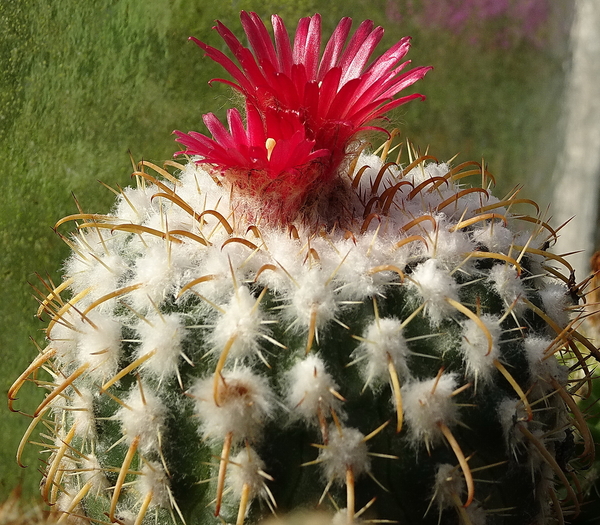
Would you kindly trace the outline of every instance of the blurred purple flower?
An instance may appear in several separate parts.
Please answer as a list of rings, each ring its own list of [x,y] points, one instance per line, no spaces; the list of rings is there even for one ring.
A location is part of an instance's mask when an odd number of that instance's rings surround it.
[[[461,36],[466,36],[469,41],[474,44],[489,43],[495,47],[507,48],[525,41],[537,47],[543,47],[552,36],[552,31],[549,27],[552,13],[552,0],[388,0],[386,10],[388,18],[397,22],[408,19],[425,28],[446,30]]]

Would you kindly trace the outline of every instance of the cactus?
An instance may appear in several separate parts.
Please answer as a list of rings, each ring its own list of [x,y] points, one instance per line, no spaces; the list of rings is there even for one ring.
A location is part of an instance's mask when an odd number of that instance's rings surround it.
[[[566,260],[548,251],[558,233],[540,216],[537,204],[514,193],[501,200],[490,195],[493,178],[479,162],[453,165],[420,153],[406,141],[396,154],[394,131],[375,153],[362,138],[370,122],[420,94],[392,98],[425,75],[429,67],[402,70],[409,43],[406,37],[366,67],[383,31],[364,21],[345,47],[352,21],[343,18],[320,56],[320,16],[300,20],[293,46],[281,19],[273,16],[275,46],[257,15],[242,12],[242,23],[253,51],[247,50],[223,24],[216,27],[240,65],[216,49],[196,40],[208,56],[225,67],[245,101],[246,123],[236,108],[228,111],[229,130],[211,113],[203,118],[213,137],[175,132],[184,148],[181,159],[159,166],[141,161],[135,172],[136,187],[115,191],[118,200],[109,215],[78,213],[58,222],[76,221],[77,233],[65,239],[72,250],[61,285],[46,283],[38,315],[48,314],[47,344],[9,391],[10,407],[27,380],[49,391],[35,412],[18,454],[41,423],[46,457],[42,495],[63,522],[140,524],[250,524],[294,510],[330,509],[335,524],[379,520],[403,523],[512,524],[551,523],[577,513],[581,504],[573,469],[592,460],[593,441],[571,393],[583,390],[590,376],[587,360],[599,353],[577,330],[577,305],[582,293]],[[465,186],[466,179],[481,180],[481,186]],[[570,371],[584,371],[572,384]]]

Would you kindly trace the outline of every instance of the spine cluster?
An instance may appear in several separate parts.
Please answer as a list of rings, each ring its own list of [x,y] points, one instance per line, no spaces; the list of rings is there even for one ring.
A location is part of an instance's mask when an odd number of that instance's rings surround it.
[[[577,513],[580,501],[567,464],[572,459],[589,462],[593,451],[590,434],[570,394],[584,388],[589,374],[587,359],[595,350],[577,331],[577,293],[568,261],[547,251],[557,236],[532,202],[511,195],[499,200],[489,194],[490,175],[475,162],[453,166],[415,155],[404,169],[387,159],[389,143],[381,155],[362,154],[343,181],[354,223],[312,230],[301,223],[272,227],[238,217],[226,188],[196,164],[174,165],[179,174],[143,162],[136,173],[137,187],[120,191],[114,211],[107,215],[79,213],[60,221],[76,223],[64,282],[42,296],[39,314],[48,314],[47,345],[9,391],[10,403],[27,380],[49,391],[34,413],[22,446],[43,426],[46,458],[44,497],[64,519],[137,525],[153,523],[254,523],[266,515],[299,507],[333,509],[341,523],[380,518],[405,523],[518,524],[543,523]],[[569,371],[583,369],[582,379],[570,384]],[[463,186],[466,177],[482,180],[482,187]],[[560,503],[557,489],[567,494]]]

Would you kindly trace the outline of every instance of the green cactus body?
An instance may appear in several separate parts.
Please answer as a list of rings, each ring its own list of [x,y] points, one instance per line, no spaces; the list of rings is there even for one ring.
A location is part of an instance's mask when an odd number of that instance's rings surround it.
[[[404,170],[388,158],[391,139],[379,154],[355,153],[353,161],[341,160],[332,189],[317,196],[290,220],[263,219],[255,196],[240,198],[213,168],[193,162],[164,169],[142,162],[135,174],[138,187],[122,190],[110,215],[75,214],[79,232],[68,241],[74,252],[66,264],[65,281],[44,300],[40,310],[50,314],[48,345],[10,391],[11,399],[29,375],[50,391],[34,415],[32,427],[45,420],[48,458],[42,494],[55,510],[75,523],[169,524],[256,523],[270,514],[319,508],[334,511],[336,524],[380,519],[401,523],[528,524],[562,520],[561,498],[568,512],[575,513],[580,502],[567,472],[574,446],[568,376],[562,353],[583,338],[575,331],[568,314],[575,304],[568,286],[569,263],[545,250],[557,235],[543,220],[513,211],[533,204],[513,197],[500,201],[489,194],[490,175],[474,162],[452,167],[427,156],[410,158]],[[575,419],[583,455],[591,455],[591,439],[584,424]],[[483,180],[483,187],[464,186],[465,177]],[[52,380],[42,382],[35,372],[44,366]]]

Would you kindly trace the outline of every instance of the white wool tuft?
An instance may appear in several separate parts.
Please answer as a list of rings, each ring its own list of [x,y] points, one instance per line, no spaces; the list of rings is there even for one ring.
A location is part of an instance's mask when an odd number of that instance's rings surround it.
[[[461,498],[465,490],[465,484],[464,479],[461,474],[460,468],[450,464],[444,463],[438,465],[437,471],[435,476],[434,489],[434,498],[439,509],[444,509],[456,506],[456,498]]]
[[[113,292],[119,288],[118,284],[128,268],[126,263],[120,254],[113,252],[106,253],[100,250],[98,254],[92,252],[84,259],[79,255],[74,255],[67,261],[65,270],[66,276],[73,279],[70,288],[74,295],[84,290],[90,290],[84,299],[85,304],[89,304]],[[99,304],[95,309],[104,312],[109,312],[113,310],[116,304],[116,299],[112,298]],[[102,246],[106,246],[110,243],[106,242]]]
[[[334,291],[329,281],[329,276],[324,274],[319,268],[314,267],[297,277],[299,287],[292,290],[292,295],[290,307],[285,309],[285,314],[292,319],[303,328],[307,329],[310,325],[312,316],[315,315],[315,324],[316,328],[320,328],[327,322],[334,318],[337,308]]]
[[[360,431],[354,428],[344,426],[338,427],[332,424],[329,429],[329,440],[326,446],[320,449],[319,458],[324,475],[327,481],[334,481],[345,485],[347,469],[351,469],[356,480],[361,474],[370,471],[370,459],[368,455],[368,448],[364,439],[365,437]]]
[[[91,522],[82,516],[85,514],[79,502],[74,507],[73,504],[77,490],[77,489],[67,484],[64,491],[59,492],[59,496],[57,498],[52,507],[53,514],[60,515],[65,515],[68,511],[69,521],[69,525],[87,525]],[[11,521],[8,523],[17,523],[17,521]]]
[[[73,425],[76,427],[75,434],[80,437],[85,438],[94,438],[96,434],[96,428],[93,403],[94,394],[88,388],[80,387],[77,390],[71,406],[71,413],[73,417]]]
[[[210,246],[202,249],[201,256],[197,264],[191,269],[189,273],[184,274],[185,279],[181,284],[183,286],[195,279],[202,277],[208,277],[208,279],[193,286],[186,294],[192,294],[195,292],[215,303],[221,303],[227,300],[234,289],[234,284],[229,266],[229,262],[226,255],[222,251],[220,246]]]
[[[77,360],[77,339],[79,334],[66,324],[75,324],[77,321],[72,318],[67,312],[63,317],[65,324],[59,323],[55,323],[52,327],[50,331],[45,334],[50,342],[48,349],[56,349],[56,357],[62,366],[66,366],[72,362]]]
[[[174,295],[178,290],[183,273],[193,264],[194,256],[194,248],[188,245],[164,244],[151,244],[146,247],[142,255],[136,260],[132,282],[141,286],[127,295],[135,310],[142,312],[154,309],[169,297]]]
[[[90,482],[92,493],[98,495],[102,494],[110,485],[110,484],[95,454],[91,453],[87,453],[81,460],[81,470],[84,482],[86,483]]]
[[[472,233],[472,237],[475,242],[484,246],[488,251],[497,253],[508,254],[510,250],[511,246],[514,242],[514,236],[512,231],[497,222],[491,221],[483,227],[475,229]]]
[[[160,379],[165,378],[169,379],[176,375],[178,368],[178,361],[182,351],[181,344],[186,335],[185,326],[179,313],[161,314],[148,314],[148,316],[137,324],[136,329],[140,337],[141,344],[136,351],[136,357],[140,358],[154,352],[153,356],[148,358],[142,365],[142,369],[154,377]]]
[[[542,300],[545,312],[557,323],[560,328],[564,328],[569,324],[570,318],[570,312],[568,309],[573,303],[566,285],[562,283],[547,283],[539,293]]]
[[[249,369],[244,368],[235,370],[223,372],[218,387],[218,405],[214,396],[214,377],[198,380],[189,391],[190,395],[195,398],[195,404],[196,412],[200,419],[200,430],[203,436],[211,439],[222,440],[231,432],[234,442],[248,440],[252,442],[260,439],[264,425],[273,412],[273,394],[264,378],[254,373]]]
[[[502,427],[504,439],[509,453],[514,450],[520,444],[524,442],[525,438],[524,434],[518,430],[518,425],[527,420],[527,414],[522,402],[517,399],[507,397],[500,402],[497,409],[498,414],[498,418]]]
[[[85,319],[80,320],[76,328],[78,332],[77,353],[77,358],[80,365],[87,363],[90,365],[88,371],[89,375],[98,381],[102,381],[115,375],[118,369],[118,365],[121,352],[121,324],[111,317],[92,311],[87,314]]]
[[[393,271],[372,272],[373,268],[390,264],[403,270],[406,262],[406,250],[393,250],[393,242],[387,239],[382,239],[380,235],[375,239],[369,235],[363,235],[354,240],[344,239],[335,244],[341,264],[336,270],[336,283],[342,283],[338,290],[341,299],[352,300],[363,300],[367,298],[382,294],[385,286],[398,279],[398,275]]]
[[[264,229],[262,232],[262,237],[268,247],[268,254],[261,254],[265,256],[261,261],[259,265],[256,260],[256,273],[263,264],[271,264],[275,269],[272,268],[261,272],[257,282],[275,292],[287,295],[296,287],[289,275],[296,277],[300,271],[302,260],[299,256],[301,249],[301,245],[298,240],[291,238],[288,233],[277,230]]]
[[[433,326],[439,325],[454,309],[447,301],[447,298],[458,301],[458,285],[449,273],[445,270],[440,268],[436,260],[432,259],[428,260],[418,265],[413,272],[410,277],[409,287],[416,291],[425,304],[425,312]]]
[[[358,193],[363,195],[370,196],[372,193],[372,186],[378,175],[383,163],[381,157],[375,154],[362,152],[356,165],[355,174],[356,174],[360,168],[366,167],[362,173],[357,190]],[[395,184],[395,179],[393,173],[397,174],[398,170],[396,166],[394,168],[386,170],[379,186],[379,191],[383,188],[388,186],[385,182]]]
[[[553,378],[559,381],[562,385],[568,372],[566,367],[560,365],[554,355],[551,355],[552,350],[556,348],[553,341],[548,338],[532,336],[524,338],[525,354],[529,364],[531,377],[533,381],[540,379],[547,381]],[[545,352],[550,351],[550,354]]]
[[[449,373],[440,377],[422,381],[414,380],[404,385],[401,389],[405,421],[408,425],[408,439],[414,447],[418,447],[421,443],[429,444],[438,442],[442,438],[442,433],[439,427],[439,423],[443,423],[448,426],[452,425],[458,421],[458,408],[452,399],[452,394],[457,387],[457,374]]]
[[[170,508],[170,484],[166,473],[163,467],[160,463],[153,461],[146,461],[141,470],[141,476],[137,477],[136,486],[137,490],[144,499],[150,493],[152,496],[150,508],[160,507],[165,508]]]
[[[421,165],[415,167],[404,177],[407,179],[412,181],[414,186],[416,186],[427,180],[437,177],[443,177],[448,174],[451,168],[449,164],[444,162],[440,163],[435,163],[431,162],[426,164],[424,167]],[[440,185],[440,190],[446,189],[446,185]]]
[[[486,383],[492,380],[492,375],[495,368],[494,361],[500,357],[499,341],[501,333],[500,319],[496,316],[488,314],[483,314],[479,318],[490,334],[492,341],[492,345],[490,349],[488,338],[481,326],[471,319],[468,319],[462,323],[463,329],[460,349],[466,364],[467,374],[476,380],[481,380]]]
[[[235,497],[239,499],[242,494],[244,485],[248,485],[250,489],[250,498],[253,499],[258,496],[265,494],[265,479],[264,475],[265,463],[251,447],[247,446],[235,456],[230,459],[230,467],[227,472],[227,484],[232,490]]]
[[[229,352],[229,357],[233,359],[246,358],[260,351],[259,339],[265,332],[263,321],[264,314],[256,299],[245,286],[240,286],[235,292],[229,303],[222,308],[226,312],[218,318],[216,325],[211,335],[211,342],[218,353],[233,339]]]
[[[158,209],[158,203],[151,200],[152,196],[156,193],[156,186],[149,186],[145,188],[141,187],[137,188],[128,187],[123,190],[123,194],[119,196],[115,209],[115,214],[123,223],[140,224],[144,223],[150,215],[155,214]]]
[[[150,388],[144,388],[142,394],[139,385],[135,385],[127,397],[123,400],[126,406],[122,407],[115,415],[121,424],[127,443],[130,444],[137,436],[138,440],[138,449],[144,454],[160,451],[160,436],[162,432],[167,414],[167,408],[163,402]]]
[[[434,258],[438,261],[438,265],[450,271],[463,262],[469,253],[475,250],[475,245],[469,236],[461,230],[455,231],[448,231],[450,226],[443,215],[436,218],[438,223],[436,231],[428,233],[427,244],[425,251],[428,257]],[[469,263],[460,265],[464,272],[473,264],[471,260]]]
[[[127,508],[123,505],[117,507],[117,511],[115,515],[116,521],[120,525],[135,525],[137,518],[137,514]]]
[[[287,405],[291,407],[291,418],[299,418],[310,424],[318,424],[319,413],[324,417],[328,417],[331,410],[340,413],[341,401],[332,394],[332,390],[337,391],[338,386],[332,377],[326,370],[323,360],[316,355],[312,354],[302,360],[297,362],[288,373]]]
[[[517,314],[521,313],[526,307],[520,298],[526,298],[526,291],[515,267],[504,264],[495,264],[490,270],[486,281],[492,284],[492,288],[501,298],[507,307],[512,307],[514,312]]]
[[[469,506],[465,511],[472,525],[485,525],[489,522],[487,518],[488,512],[481,505],[475,502]]]
[[[367,328],[363,335],[363,339],[353,354],[356,359],[360,359],[359,364],[363,376],[368,385],[373,380],[380,382],[390,377],[388,366],[390,360],[401,380],[409,379],[410,373],[407,363],[409,350],[402,332],[402,322],[396,318],[375,319]]]
[[[304,525],[348,525],[348,509],[344,507],[337,510],[331,519],[327,514],[323,517],[323,521],[318,521],[313,517],[311,515],[311,520],[304,522]],[[353,519],[353,525],[363,525],[366,523],[370,523],[370,521],[365,522],[365,520],[360,518],[355,515]]]
[[[439,464],[435,478],[434,491],[435,500],[440,512],[445,509],[454,507],[455,508],[462,506],[461,500],[465,492],[465,482],[459,467],[448,464]],[[471,525],[485,525],[487,521],[486,512],[476,501],[463,510],[468,517],[468,523]]]

